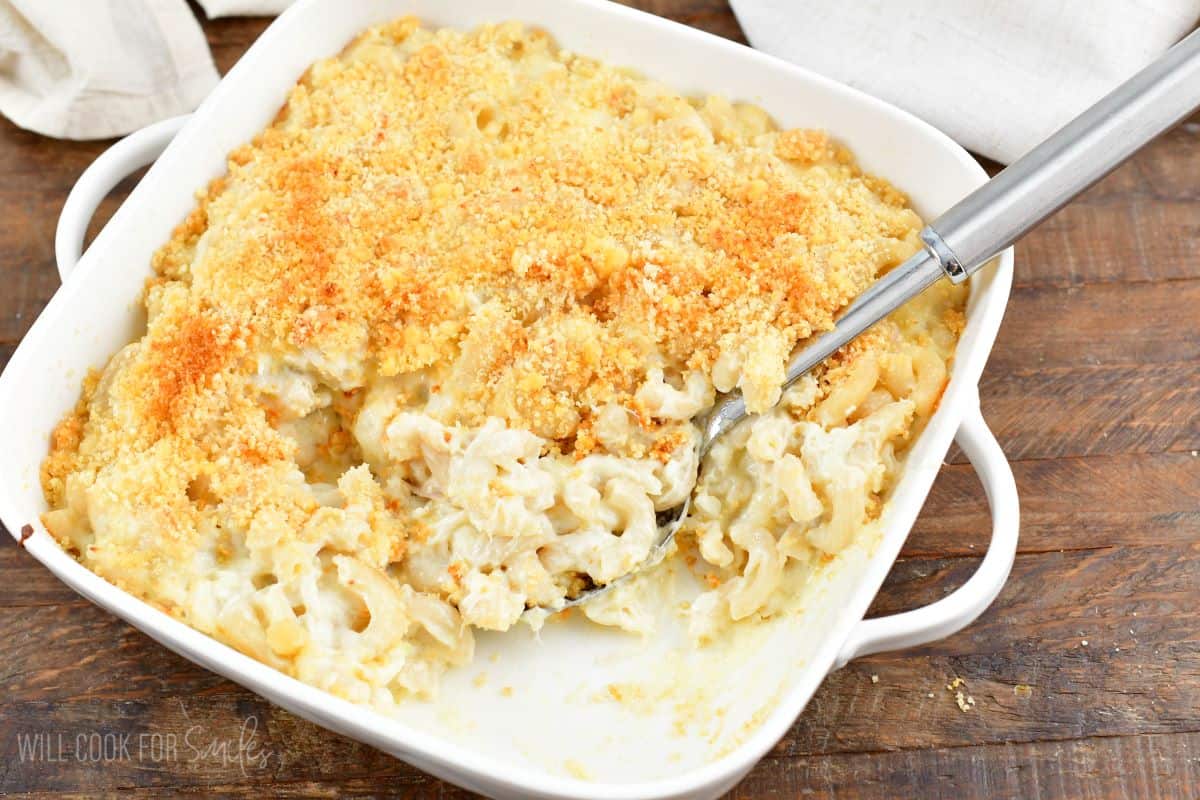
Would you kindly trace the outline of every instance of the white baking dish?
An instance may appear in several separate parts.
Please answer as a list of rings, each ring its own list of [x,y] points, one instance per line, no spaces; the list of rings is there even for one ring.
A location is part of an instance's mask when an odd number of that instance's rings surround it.
[[[433,25],[465,27],[514,17],[548,29],[567,48],[638,69],[688,93],[719,93],[763,105],[782,125],[825,127],[857,153],[863,165],[908,191],[922,214],[932,217],[986,179],[983,170],[949,138],[904,112],[828,80],[727,41],[601,0],[303,0],[277,20],[194,115],[150,128],[115,146],[85,174],[64,210],[58,244],[64,283],[17,350],[0,381],[0,517],[15,536],[32,525],[25,548],[70,586],[170,648],[318,724],[374,745],[449,781],[500,798],[711,798],[729,789],[786,732],[826,674],[857,655],[919,644],[950,634],[973,620],[996,596],[1013,564],[1019,511],[1011,471],[979,413],[977,384],[1010,293],[1012,251],[973,279],[968,320],[941,408],[915,446],[887,513],[885,534],[872,550],[856,549],[809,588],[805,613],[739,632],[736,646],[691,652],[670,631],[647,641],[573,622],[549,625],[539,638],[523,630],[480,637],[476,664],[450,673],[437,702],[410,702],[393,718],[348,703],[293,680],[183,625],[111,586],[62,552],[36,520],[45,507],[37,482],[51,427],[77,399],[81,377],[139,333],[137,301],[153,252],[194,204],[193,193],[223,171],[226,153],[268,125],[298,76],[317,58],[334,54],[365,26],[411,12]],[[862,618],[897,555],[954,435],[978,470],[993,508],[992,545],[977,574],[952,595],[917,611],[864,622]],[[89,215],[113,182],[162,153],[158,161],[81,259],[78,252]]]

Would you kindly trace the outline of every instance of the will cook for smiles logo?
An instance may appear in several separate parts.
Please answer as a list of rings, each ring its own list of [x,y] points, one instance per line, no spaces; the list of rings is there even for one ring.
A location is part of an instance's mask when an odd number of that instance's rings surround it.
[[[259,721],[256,715],[245,717],[233,735],[215,735],[203,725],[192,722],[181,702],[184,718],[189,723],[184,731],[157,732],[153,731],[125,732],[99,730],[73,731],[51,730],[16,732],[16,754],[20,764],[75,762],[89,764],[102,764],[122,761],[144,763],[184,763],[200,767],[208,766],[223,769],[237,767],[244,776],[267,768],[277,756],[263,744],[259,732]]]

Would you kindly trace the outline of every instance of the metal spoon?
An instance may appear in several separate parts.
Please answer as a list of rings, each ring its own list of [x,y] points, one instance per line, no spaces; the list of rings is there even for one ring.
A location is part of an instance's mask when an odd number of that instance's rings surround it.
[[[785,389],[857,336],[942,278],[959,284],[983,267],[986,263],[1154,139],[1200,107],[1200,29],[1183,39],[1166,53],[921,230],[924,249],[880,279],[850,304],[831,330],[819,336],[792,357],[786,372]],[[678,507],[659,513],[660,538],[647,560],[632,572],[598,587],[590,588],[556,606],[542,609],[551,612],[586,602],[658,562],[688,515],[691,497]],[[747,412],[740,392],[723,396],[700,420],[701,436],[698,448],[700,465],[715,441],[747,417]]]

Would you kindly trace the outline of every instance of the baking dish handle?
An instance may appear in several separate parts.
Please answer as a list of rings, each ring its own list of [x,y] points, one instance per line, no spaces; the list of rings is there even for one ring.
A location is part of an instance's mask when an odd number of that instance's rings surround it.
[[[853,630],[838,655],[834,668],[839,668],[854,658],[870,654],[916,646],[944,638],[957,632],[975,620],[997,597],[1008,577],[1015,558],[1019,527],[1019,501],[1011,467],[975,402],[956,434],[956,440],[976,470],[986,493],[993,521],[992,539],[985,557],[969,580],[949,595],[927,606],[902,613],[861,621]]]
[[[61,279],[65,283],[81,257],[85,235],[89,224],[100,203],[116,185],[137,170],[154,162],[162,153],[191,116],[184,115],[161,121],[141,129],[118,141],[100,155],[82,174],[69,194],[61,212],[56,232],[55,244],[56,260]]]

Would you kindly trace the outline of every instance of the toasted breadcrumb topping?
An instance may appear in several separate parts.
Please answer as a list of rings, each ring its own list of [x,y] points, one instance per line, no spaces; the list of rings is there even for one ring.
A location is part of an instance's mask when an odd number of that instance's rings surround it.
[[[230,158],[229,174],[215,182],[154,263],[163,279],[188,284],[196,310],[211,305],[254,332],[258,348],[279,352],[317,351],[383,377],[428,369],[443,378],[439,390],[453,395],[444,416],[469,425],[493,415],[548,438],[570,440],[593,410],[613,400],[630,404],[650,365],[708,372],[723,353],[740,357],[754,386],[779,382],[788,352],[798,340],[829,327],[836,313],[881,272],[913,252],[918,221],[900,193],[858,171],[848,153],[816,130],[773,131],[763,112],[715,98],[692,102],[657,84],[555,48],[546,35],[511,23],[468,34],[424,31],[408,19],[368,32],[341,57],[316,64],[293,92],[274,125]],[[748,394],[762,408],[779,396],[769,388]],[[188,342],[176,341],[178,360],[190,359]]]

